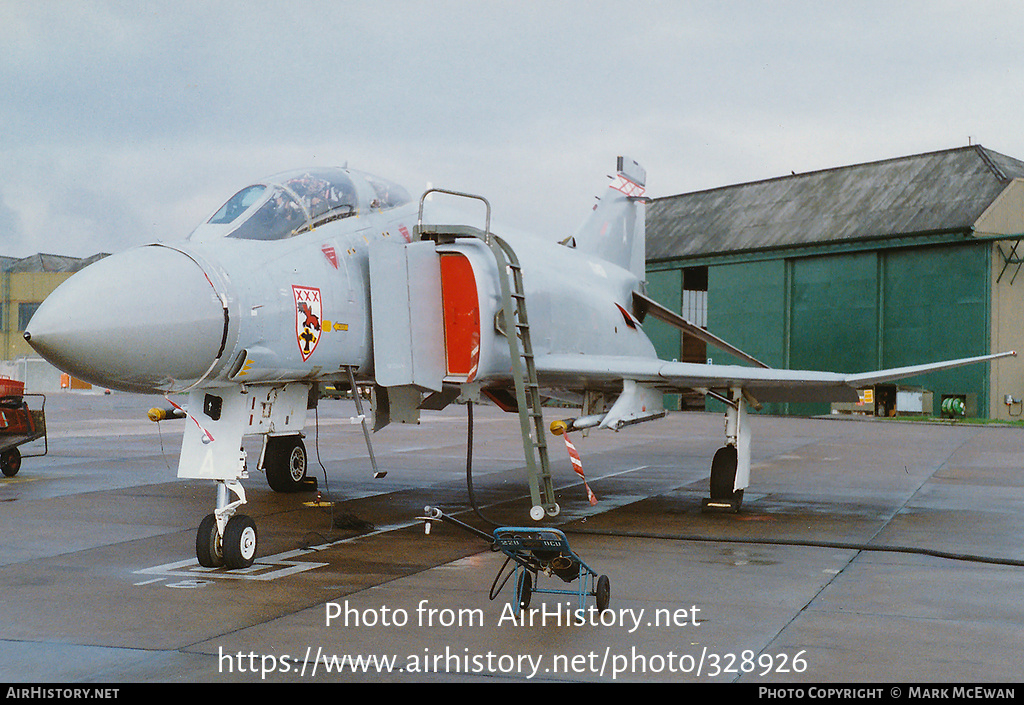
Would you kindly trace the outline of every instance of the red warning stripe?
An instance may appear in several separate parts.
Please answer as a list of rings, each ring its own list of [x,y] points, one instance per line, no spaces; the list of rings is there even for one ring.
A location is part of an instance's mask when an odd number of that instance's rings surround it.
[[[619,174],[614,182],[610,186],[611,188],[621,192],[625,195],[631,197],[642,197],[645,193],[645,187],[635,183],[621,174]]]
[[[582,467],[582,461],[574,445],[570,440],[566,432],[563,436],[574,471],[581,477],[588,496],[589,501],[591,505],[596,505],[598,500],[587,483]]]
[[[185,409],[165,396],[165,400],[175,408],[193,421],[203,434],[201,440],[204,445],[214,441],[214,439],[211,433],[199,423],[198,419],[192,415]]]

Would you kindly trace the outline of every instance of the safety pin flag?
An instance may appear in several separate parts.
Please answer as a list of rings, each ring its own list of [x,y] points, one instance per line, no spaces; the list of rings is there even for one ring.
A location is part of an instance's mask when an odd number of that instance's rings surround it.
[[[568,433],[564,433],[563,436],[569,456],[575,472],[582,480],[588,496],[589,501],[591,505],[596,505],[598,500],[587,483],[582,467],[582,462],[577,450],[569,438]]]

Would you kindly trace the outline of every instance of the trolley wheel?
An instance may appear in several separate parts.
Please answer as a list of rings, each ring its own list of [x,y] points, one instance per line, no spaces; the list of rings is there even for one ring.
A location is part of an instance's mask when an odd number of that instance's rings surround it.
[[[521,574],[517,583],[517,588],[516,592],[520,609],[526,609],[529,607],[533,590],[533,582],[530,572],[524,570]]]
[[[0,469],[5,477],[14,477],[20,469],[22,460],[20,451],[16,447],[0,453]]]
[[[610,600],[610,583],[609,578],[605,575],[601,575],[598,579],[596,589],[596,605],[599,612],[602,612],[608,608]]]
[[[257,529],[254,521],[250,516],[238,514],[228,520],[222,540],[222,547],[225,566],[230,569],[238,569],[250,567],[254,561],[257,542]]]
[[[196,553],[199,564],[204,567],[215,568],[224,564],[221,538],[218,533],[215,515],[210,513],[202,521],[197,532],[196,541]]]

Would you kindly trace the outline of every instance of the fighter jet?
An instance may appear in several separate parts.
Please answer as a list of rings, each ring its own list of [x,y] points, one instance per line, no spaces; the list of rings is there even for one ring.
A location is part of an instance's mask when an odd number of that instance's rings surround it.
[[[738,508],[751,471],[748,406],[768,401],[857,400],[857,388],[930,371],[996,359],[1012,352],[862,374],[772,369],[645,296],[645,169],[622,156],[605,193],[576,233],[568,237],[537,237],[492,224],[490,203],[481,196],[431,188],[417,199],[391,181],[349,168],[316,168],[281,174],[242,188],[181,242],[148,244],[100,260],[68,279],[43,302],[27,327],[24,338],[45,358],[65,372],[104,388],[164,395],[186,423],[177,475],[208,480],[216,487],[215,509],[200,522],[195,551],[201,565],[243,569],[254,561],[258,532],[252,519],[238,510],[247,502],[242,480],[248,478],[243,436],[264,437],[258,466],[274,490],[289,492],[307,485],[303,429],[321,384],[351,389],[365,436],[392,421],[415,421],[423,409],[440,409],[451,403],[491,401],[519,418],[534,520],[558,514],[540,405],[549,397],[577,404],[580,416],[552,423],[552,433],[588,428],[618,429],[664,416],[663,393],[696,389],[726,403],[725,442],[712,461],[708,503]],[[650,315],[740,357],[744,365],[697,364],[660,360],[642,325]],[[371,389],[371,414],[363,413],[359,389]],[[187,393],[187,404],[173,401]]]

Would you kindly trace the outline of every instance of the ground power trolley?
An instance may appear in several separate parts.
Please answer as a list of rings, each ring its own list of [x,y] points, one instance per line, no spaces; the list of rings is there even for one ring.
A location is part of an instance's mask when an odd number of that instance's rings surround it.
[[[610,598],[610,581],[606,575],[600,575],[571,550],[567,537],[560,529],[542,527],[498,527],[490,534],[443,513],[440,509],[428,506],[422,519],[428,534],[432,522],[444,522],[460,528],[488,542],[493,550],[503,552],[507,557],[491,586],[490,599],[495,599],[510,578],[514,578],[515,596],[513,603],[514,614],[518,616],[521,610],[529,607],[533,594],[557,594],[577,597],[579,611],[585,610],[587,597],[594,597],[598,613],[608,609]],[[574,589],[541,588],[540,575],[559,578],[566,584],[576,584]],[[508,563],[513,563],[513,570],[506,574]]]

